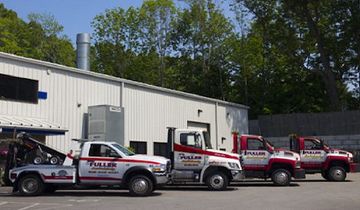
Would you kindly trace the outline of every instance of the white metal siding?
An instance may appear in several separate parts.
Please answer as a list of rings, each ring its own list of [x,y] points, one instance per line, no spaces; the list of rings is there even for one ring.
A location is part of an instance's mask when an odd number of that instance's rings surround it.
[[[45,100],[39,100],[37,104],[0,100],[0,114],[39,118],[47,120],[61,125],[69,130],[65,136],[52,136],[47,138],[47,143],[55,148],[65,152],[72,147],[71,138],[79,138],[83,137],[83,128],[84,114],[87,113],[88,106],[95,105],[107,104],[116,106],[120,106],[120,94],[121,84],[116,82],[103,80],[105,79],[94,78],[71,72],[59,71],[56,69],[50,69],[40,66],[26,63],[16,62],[6,59],[0,58],[0,73],[20,77],[32,79],[39,81],[39,91],[46,91],[49,97]]]
[[[232,134],[233,132],[237,132],[241,134],[248,134],[248,114],[247,110],[243,109],[234,108],[229,106],[220,105],[219,104],[217,113],[218,117],[218,137],[219,149],[225,147],[226,151],[231,151],[233,146]],[[226,138],[223,142],[222,138]]]
[[[47,137],[47,143],[51,146],[64,152],[76,145],[72,143],[71,138],[84,138],[84,116],[88,111],[88,106],[108,104],[115,106],[123,106],[125,113],[125,145],[128,146],[130,141],[147,141],[147,148],[148,154],[153,154],[153,142],[166,142],[167,127],[186,128],[188,121],[210,124],[210,133],[213,146],[219,148],[226,148],[227,152],[231,150],[231,132],[236,131],[243,133],[248,133],[247,118],[247,107],[186,93],[166,89],[135,82],[112,77],[91,72],[85,72],[71,68],[6,54],[0,52],[0,73],[37,80],[39,81],[39,91],[44,91],[48,93],[48,98],[35,104],[0,100],[0,114],[28,117],[41,118],[69,129],[65,136],[57,136]],[[225,142],[220,141],[222,137],[226,138]],[[203,110],[199,115],[198,109]]]

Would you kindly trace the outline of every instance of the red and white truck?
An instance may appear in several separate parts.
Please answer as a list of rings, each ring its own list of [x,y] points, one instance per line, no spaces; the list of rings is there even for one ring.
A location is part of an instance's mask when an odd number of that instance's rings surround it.
[[[209,136],[207,132],[201,130],[191,129],[182,129],[168,128],[168,153],[167,158],[171,159],[172,170],[170,176],[170,182],[176,184],[186,184],[191,183],[206,184],[210,190],[225,190],[227,187],[230,181],[240,181],[244,178],[239,155],[222,151],[213,150],[211,145]]]
[[[290,184],[292,177],[296,179],[301,179],[305,178],[305,171],[300,166],[300,155],[294,152],[282,149],[278,149],[273,146],[269,141],[260,136],[250,135],[244,135],[238,136],[235,132],[233,135],[233,148],[232,152],[236,153],[241,155],[241,161],[245,174],[245,178],[265,178],[263,179],[271,178],[274,184],[282,186],[286,186]]]
[[[301,162],[301,166],[308,174],[321,173],[323,177],[327,180],[332,181],[344,181],[348,172],[360,172],[360,164],[354,163],[353,160],[353,154],[347,151],[336,149],[331,148],[324,143],[321,139],[313,137],[298,137],[295,135],[290,135],[290,150],[294,151],[300,155]]]
[[[26,135],[23,134],[19,136],[19,141],[12,143],[9,150],[7,162],[7,172],[8,178],[13,187],[13,191],[18,192],[22,195],[39,195],[45,192],[49,193],[54,191],[59,187],[92,186],[90,187],[111,186],[118,186],[119,189],[124,188],[129,190],[131,195],[140,196],[145,196],[151,194],[156,188],[156,186],[168,183],[168,174],[170,171],[170,161],[164,157],[143,155],[136,155],[122,146],[115,142],[82,141],[81,146],[81,152],[78,158],[71,157],[71,154],[65,155],[50,148]]]

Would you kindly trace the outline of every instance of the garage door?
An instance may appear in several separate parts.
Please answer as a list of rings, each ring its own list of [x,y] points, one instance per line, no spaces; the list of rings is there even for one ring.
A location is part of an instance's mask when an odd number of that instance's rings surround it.
[[[187,127],[190,129],[199,129],[204,131],[208,131],[206,132],[210,133],[210,124],[206,123],[199,122],[189,121],[188,120]]]

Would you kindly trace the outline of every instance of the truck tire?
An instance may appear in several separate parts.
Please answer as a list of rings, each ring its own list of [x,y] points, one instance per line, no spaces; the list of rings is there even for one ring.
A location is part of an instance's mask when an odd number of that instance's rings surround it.
[[[206,184],[210,190],[218,191],[222,191],[226,189],[229,183],[229,179],[228,178],[224,173],[220,172],[215,172],[206,177]]]
[[[31,174],[30,175],[26,175],[19,180],[18,183],[18,189],[21,195],[30,196],[36,196],[42,194],[44,189],[44,185],[42,181],[37,175]]]
[[[333,166],[335,167],[331,167],[328,171],[328,175],[326,176],[328,176],[330,181],[344,181],[346,178],[346,173],[343,167],[337,166]]]
[[[143,175],[136,175],[130,179],[128,187],[129,187],[129,191],[132,196],[146,196],[150,195],[153,191],[154,187],[154,184],[147,176]]]
[[[278,169],[274,171],[273,171],[271,175],[271,178],[274,184],[278,186],[288,186],[290,183],[291,179],[291,175],[289,171],[285,169]]]

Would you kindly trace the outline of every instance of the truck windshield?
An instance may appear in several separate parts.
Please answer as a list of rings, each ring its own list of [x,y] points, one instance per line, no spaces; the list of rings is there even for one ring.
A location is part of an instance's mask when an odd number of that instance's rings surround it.
[[[118,144],[112,144],[112,146],[113,146],[122,152],[124,155],[129,156],[135,155],[135,153],[134,153],[122,146]]]
[[[207,131],[203,131],[203,135],[205,139],[204,138],[206,148],[208,149],[212,149],[212,147],[209,134]]]

